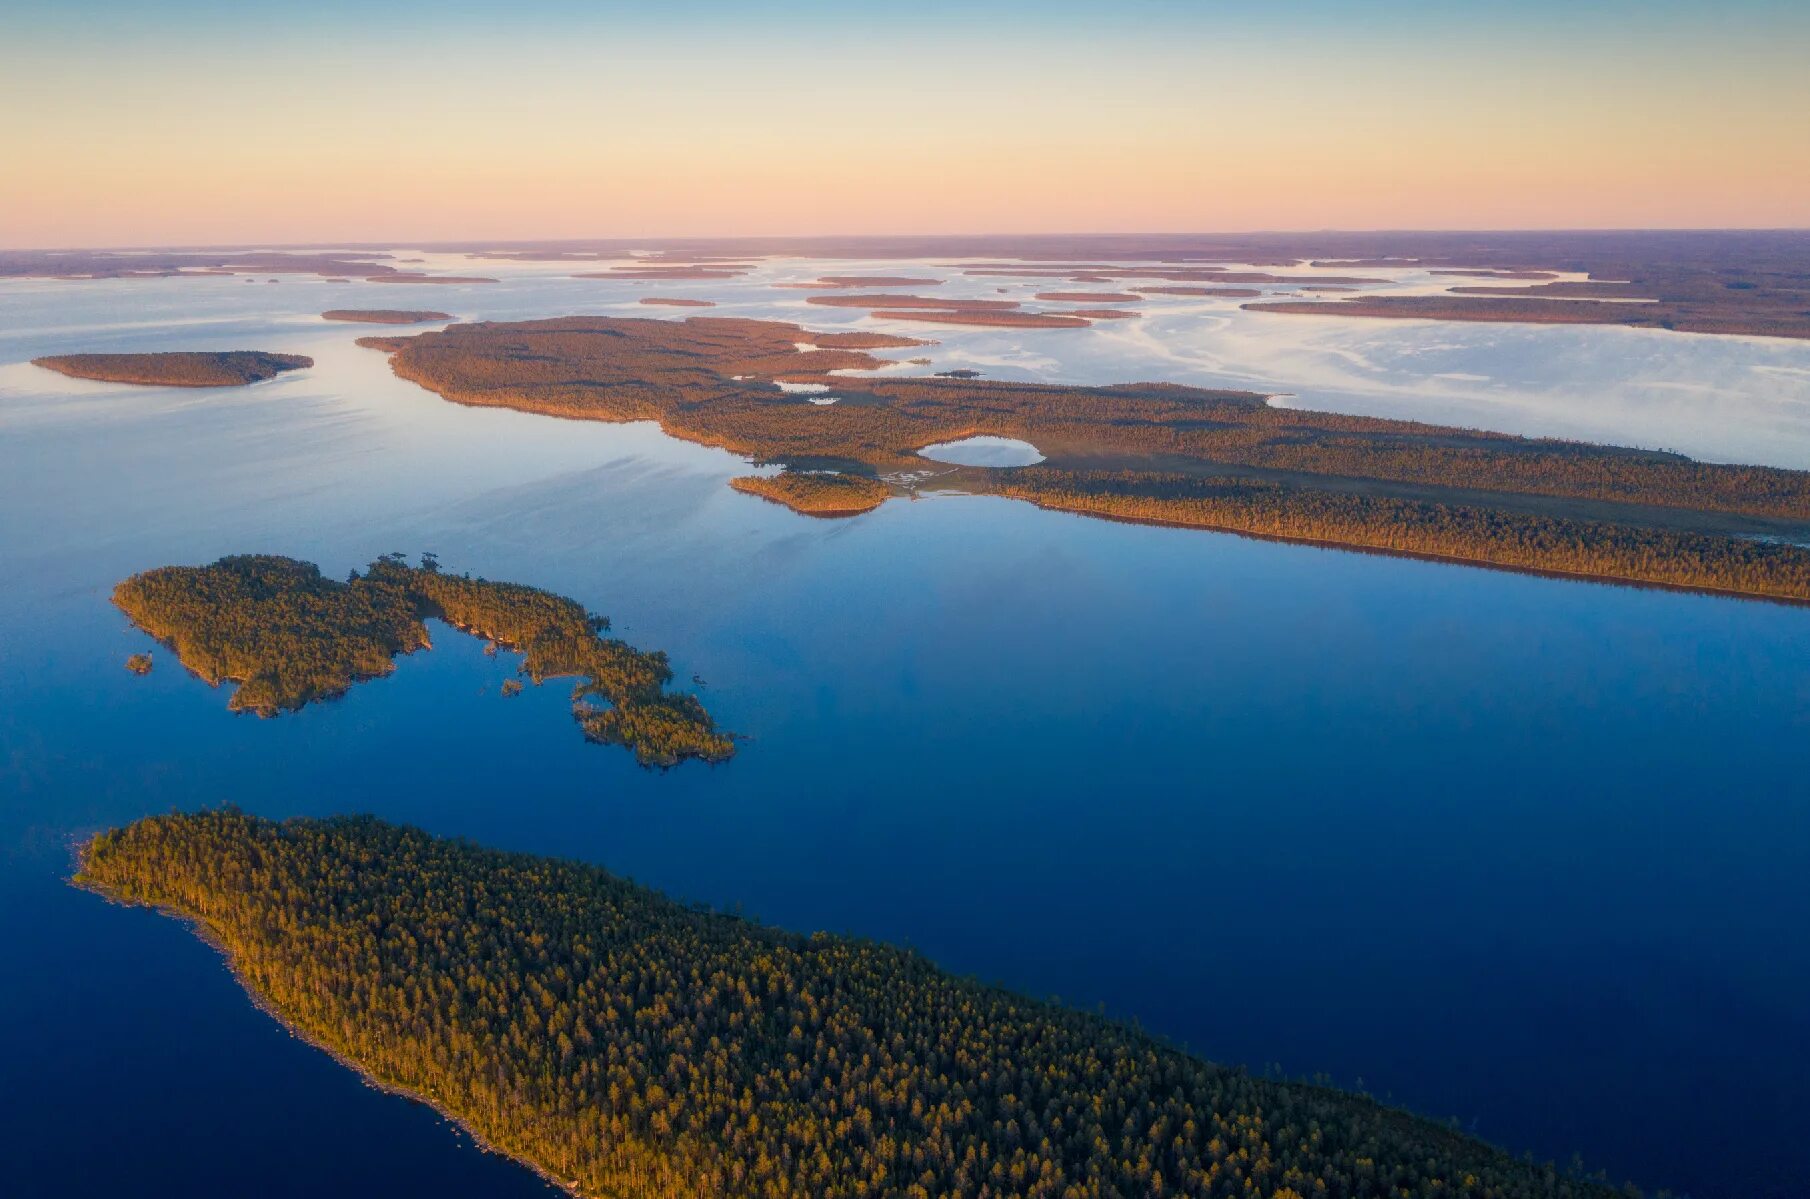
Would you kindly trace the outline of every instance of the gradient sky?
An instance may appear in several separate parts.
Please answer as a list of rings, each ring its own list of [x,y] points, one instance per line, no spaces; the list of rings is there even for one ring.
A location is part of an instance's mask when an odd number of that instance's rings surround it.
[[[866,4],[861,2],[467,3],[455,0],[295,4],[0,1],[0,247],[754,234],[1810,225],[1810,4],[1765,0],[1519,3],[1148,0]]]

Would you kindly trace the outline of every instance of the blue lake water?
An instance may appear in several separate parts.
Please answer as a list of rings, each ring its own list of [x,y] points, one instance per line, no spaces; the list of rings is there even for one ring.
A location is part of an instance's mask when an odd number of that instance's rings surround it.
[[[423,304],[480,316],[584,311],[567,281],[523,274],[492,291],[193,279],[0,287],[0,1067],[8,1194],[545,1194],[527,1172],[478,1152],[428,1110],[373,1091],[251,1007],[212,951],[171,920],[106,904],[64,885],[74,838],[149,813],[228,801],[269,816],[365,811],[510,848],[583,857],[672,892],[801,929],[845,930],[917,946],[948,967],[1138,1020],[1214,1059],[1330,1078],[1461,1123],[1507,1147],[1702,1196],[1801,1195],[1810,1176],[1810,885],[1810,611],[1764,604],[1556,580],[1085,519],[974,496],[895,502],[857,520],[815,522],[723,486],[745,464],[652,431],[457,408],[390,376],[383,358],[307,315],[329,305]],[[501,698],[514,661],[454,632],[338,701],[268,722],[238,716],[162,651],[144,679],[121,666],[147,643],[106,600],[113,583],[135,570],[252,550],[294,554],[340,574],[390,550],[437,552],[448,568],[543,585],[609,614],[632,643],[667,650],[722,724],[751,738],[731,764],[654,773],[578,736],[560,683]],[[316,369],[243,390],[182,392],[76,383],[21,365],[34,354],[82,349],[235,347],[313,353]],[[939,370],[996,342],[936,331]],[[1022,351],[1116,363],[1124,333],[1099,345]],[[1720,412],[1750,430],[1771,400]]]

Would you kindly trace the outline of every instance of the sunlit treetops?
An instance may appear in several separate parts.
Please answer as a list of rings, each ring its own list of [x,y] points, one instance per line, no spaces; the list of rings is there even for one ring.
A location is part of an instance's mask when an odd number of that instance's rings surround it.
[[[1311,540],[1519,569],[1566,572],[1804,599],[1800,543],[1810,538],[1810,473],[1767,467],[1699,463],[1679,455],[1270,406],[1260,394],[1151,383],[1079,386],[878,373],[887,362],[865,350],[915,344],[908,339],[863,332],[816,333],[792,324],[744,319],[572,317],[528,322],[463,324],[416,336],[368,339],[362,343],[392,352],[393,370],[455,402],[606,421],[655,420],[670,434],[805,471],[834,471],[908,492],[927,475],[921,447],[982,435],[1028,440],[1042,452],[1052,473],[931,472],[946,486],[1005,494],[1096,515],[1121,515],[1295,537],[1288,528],[1314,528]],[[733,484],[810,513],[831,486],[787,473],[774,482]],[[1260,484],[1262,516],[1228,518],[1220,484],[1233,477]],[[1201,483],[1213,504],[1178,502],[1178,477]],[[785,383],[833,388],[836,403],[820,404]],[[1086,477],[1090,498],[1075,500],[1073,479]],[[1399,536],[1382,527],[1397,518],[1407,523]],[[1433,536],[1431,510],[1447,527]],[[1462,536],[1449,514],[1463,511]]]
[[[1302,487],[1251,479],[1109,472],[1074,472],[1028,467],[996,472],[993,491],[1051,509],[1141,522],[1210,528],[1262,537],[1328,544],[1540,572],[1561,573],[1635,583],[1810,602],[1810,548],[1775,542],[1615,524],[1568,517]]]
[[[883,503],[893,493],[887,485],[870,477],[839,472],[786,470],[776,475],[752,475],[733,478],[730,485],[737,490],[778,503],[804,514],[825,517],[849,516],[869,511]]]
[[[218,387],[242,385],[269,379],[281,373],[311,367],[314,361],[308,356],[251,351],[183,352],[60,355],[33,359],[34,365],[73,377],[97,381],[173,387]]]
[[[663,653],[642,651],[604,635],[609,624],[573,601],[535,588],[442,573],[430,554],[415,568],[393,554],[343,582],[325,578],[313,564],[273,555],[241,555],[200,567],[168,566],[135,575],[116,586],[112,599],[140,627],[172,648],[184,666],[209,683],[237,682],[229,708],[269,716],[342,694],[355,683],[392,672],[395,657],[428,646],[426,619],[434,618],[523,653],[522,670],[537,683],[555,677],[576,677],[572,711],[588,739],[630,747],[643,765],[669,766],[689,757],[718,762],[734,754],[733,738],[720,732],[694,695],[665,690],[673,675]]]
[[[1451,1128],[1326,1087],[1261,1079],[1201,1060],[1118,1023],[952,976],[914,953],[844,936],[798,936],[676,902],[589,865],[493,851],[364,818],[274,823],[232,811],[151,817],[88,844],[77,882],[128,902],[154,905],[197,921],[226,949],[241,980],[292,1027],[383,1083],[417,1093],[497,1148],[583,1195],[636,1199],[712,1196],[813,1199],[1088,1199],[1196,1196],[1232,1199],[1606,1199],[1622,1192],[1510,1156]]]

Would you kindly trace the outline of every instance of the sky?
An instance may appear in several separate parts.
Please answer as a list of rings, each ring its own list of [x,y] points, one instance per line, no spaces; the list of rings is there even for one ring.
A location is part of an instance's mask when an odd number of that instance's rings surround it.
[[[343,242],[858,233],[1147,232],[1416,228],[1808,227],[1810,216],[1810,3],[1535,0],[1512,3],[1183,0],[827,2],[423,2],[267,4],[213,0],[0,0],[0,247]]]

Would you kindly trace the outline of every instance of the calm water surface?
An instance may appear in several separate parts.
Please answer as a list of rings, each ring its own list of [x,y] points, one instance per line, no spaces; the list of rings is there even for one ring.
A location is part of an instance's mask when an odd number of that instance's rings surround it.
[[[332,305],[432,305],[472,317],[610,310],[622,293],[494,263],[508,280],[489,289],[186,280],[0,286],[0,1054],[7,1193],[187,1195],[436,1195],[545,1193],[525,1171],[478,1153],[428,1110],[376,1093],[253,1009],[211,951],[170,920],[111,906],[64,886],[72,838],[149,813],[226,801],[269,816],[365,811],[510,848],[581,856],[678,894],[802,929],[846,930],[915,945],[949,967],[1136,1019],[1216,1059],[1332,1076],[1526,1150],[1699,1195],[1801,1195],[1810,1170],[1800,1117],[1810,1106],[1810,838],[1804,750],[1810,729],[1810,612],[1777,606],[1571,582],[1095,521],[972,496],[894,503],[856,521],[813,522],[723,486],[743,463],[653,432],[458,408],[390,377],[383,358],[307,314]],[[106,600],[132,570],[250,550],[290,553],[341,573],[389,550],[436,550],[448,567],[547,586],[608,614],[635,644],[668,650],[723,724],[752,738],[730,765],[652,773],[577,736],[559,683],[501,700],[511,660],[453,632],[341,701],[268,722],[237,716],[163,652],[142,680],[120,664],[147,643]],[[312,353],[317,368],[248,389],[198,393],[79,384],[22,364],[55,351],[233,347]],[[1032,378],[1066,355],[1074,375],[1192,377],[1117,329],[1067,342],[936,333],[935,370],[987,355]],[[1790,405],[1756,389],[1736,401],[1692,400],[1688,422],[1737,444],[1775,426],[1780,460],[1810,439]],[[1655,351],[1710,378],[1803,360],[1739,343]],[[1517,384],[1501,401],[1534,425],[1567,408],[1552,391]],[[765,288],[744,305],[826,325],[848,320]],[[1406,362],[1427,335],[1418,325],[1372,343],[1368,361]],[[1457,402],[1408,391],[1368,401],[1448,420]],[[1198,314],[1175,343],[1199,347],[1247,318]],[[1502,369],[1477,341],[1440,365],[1478,376]],[[1323,322],[1269,318],[1287,346]],[[1579,417],[1634,431],[1637,408]],[[1437,329],[1452,341],[1549,334]]]

